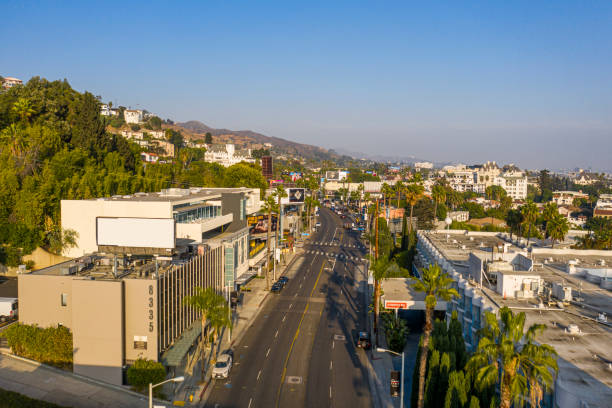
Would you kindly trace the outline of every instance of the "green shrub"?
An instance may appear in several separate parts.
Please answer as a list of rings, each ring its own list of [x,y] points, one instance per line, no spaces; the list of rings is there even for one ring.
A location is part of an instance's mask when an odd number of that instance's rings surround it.
[[[134,364],[128,368],[127,375],[128,383],[134,387],[138,391],[143,391],[148,387],[149,383],[156,384],[164,381],[166,374],[165,368],[161,363],[150,360],[142,359],[140,358],[134,362]]]
[[[30,398],[21,394],[11,391],[0,389],[0,408],[62,408],[61,406],[51,403],[35,399]]]
[[[69,369],[72,367],[73,355],[73,344],[71,332],[65,326],[42,328],[35,325],[28,325],[17,323],[6,329],[3,334],[13,352],[17,355],[65,369]]]

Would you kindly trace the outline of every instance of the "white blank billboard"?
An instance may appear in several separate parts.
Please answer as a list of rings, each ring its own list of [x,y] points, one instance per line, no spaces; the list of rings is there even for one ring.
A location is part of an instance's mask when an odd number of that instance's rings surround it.
[[[97,217],[97,246],[105,245],[112,246],[135,247],[160,248],[175,248],[175,232],[174,219],[125,218]]]

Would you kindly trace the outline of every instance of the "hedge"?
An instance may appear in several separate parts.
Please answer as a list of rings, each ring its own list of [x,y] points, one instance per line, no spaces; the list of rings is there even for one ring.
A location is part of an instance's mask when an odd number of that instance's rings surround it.
[[[140,358],[134,362],[134,364],[127,369],[127,377],[128,383],[134,387],[138,391],[143,391],[148,387],[149,383],[156,384],[165,380],[166,374],[165,368],[161,363]],[[154,391],[162,391],[157,389]]]
[[[72,368],[73,356],[73,341],[71,332],[65,326],[42,328],[35,325],[29,325],[17,323],[4,330],[3,334],[14,354],[47,364],[66,369]]]

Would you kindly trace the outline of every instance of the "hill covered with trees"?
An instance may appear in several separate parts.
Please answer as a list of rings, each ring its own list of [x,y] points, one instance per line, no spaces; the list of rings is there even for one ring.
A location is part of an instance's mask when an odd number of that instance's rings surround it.
[[[0,92],[0,263],[10,266],[19,265],[22,256],[41,246],[55,253],[60,253],[75,240],[71,232],[61,230],[60,199],[84,199],[140,192],[158,191],[163,188],[196,186],[229,187],[243,186],[264,188],[266,184],[258,165],[242,163],[226,168],[216,164],[203,162],[203,153],[182,146],[182,138],[175,137],[177,151],[172,163],[142,163],[140,157],[141,147],[120,136],[107,132],[107,119],[100,115],[100,101],[89,92],[81,93],[73,89],[67,81],[49,81],[35,76],[23,86],[16,86]]]

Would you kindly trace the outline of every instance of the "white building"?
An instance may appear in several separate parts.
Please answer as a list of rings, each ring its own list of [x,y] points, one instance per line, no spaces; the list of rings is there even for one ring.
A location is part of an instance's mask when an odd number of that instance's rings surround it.
[[[556,203],[558,206],[565,205],[573,205],[574,200],[580,198],[587,199],[589,198],[588,194],[585,194],[581,192],[571,191],[554,191],[552,195],[552,201]]]
[[[433,163],[431,162],[415,162],[414,165],[415,170],[426,169],[433,169]]]
[[[527,195],[527,177],[523,175],[515,172],[509,172],[496,177],[494,181],[494,185],[501,186],[513,200],[522,200],[526,199]]]
[[[598,200],[593,213],[593,217],[599,217],[612,218],[612,194],[601,194]]]
[[[119,111],[120,110],[109,107],[110,106],[106,104],[102,104],[100,108],[100,111],[101,115],[106,116],[115,116],[119,115]]]
[[[252,158],[250,149],[242,150],[236,150],[234,144],[228,144],[224,145],[216,145],[210,146],[205,153],[205,161],[217,163],[222,165],[228,167],[241,162],[254,163],[255,159]]]
[[[126,123],[131,124],[138,124],[143,122],[143,111],[141,110],[125,110],[124,113],[124,118]]]
[[[7,89],[8,89],[16,85],[21,85],[24,83],[20,79],[12,77],[5,77],[2,83],[2,88]]]

